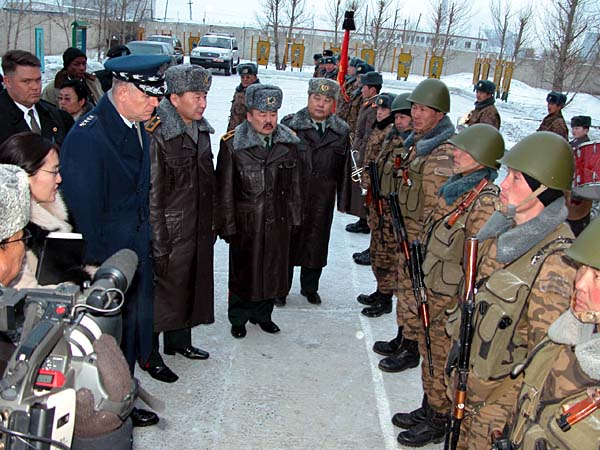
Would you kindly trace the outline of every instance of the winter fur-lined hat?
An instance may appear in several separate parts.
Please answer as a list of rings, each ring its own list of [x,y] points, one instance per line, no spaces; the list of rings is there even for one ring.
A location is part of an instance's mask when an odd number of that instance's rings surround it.
[[[154,55],[133,54],[110,59],[104,63],[105,69],[113,73],[114,77],[123,81],[132,83],[141,91],[150,96],[154,96],[159,97],[164,95],[165,91],[164,74],[171,63],[171,57],[167,55]]]
[[[335,64],[335,58],[333,57],[323,57],[322,59],[322,63],[325,64]]]
[[[188,64],[173,66],[169,67],[165,73],[165,78],[167,89],[166,94],[182,94],[186,92],[209,92],[212,80],[212,75],[210,71],[199,66]]]
[[[238,65],[237,71],[240,76],[247,75],[257,75],[258,73],[258,67],[256,64],[252,63],[245,63]]]
[[[547,95],[546,100],[547,103],[555,104],[559,106],[563,106],[565,105],[567,100],[567,96],[564,94],[556,91],[552,91]]]
[[[571,118],[571,127],[587,127],[587,128],[591,127],[591,117],[589,116],[575,116]]]
[[[278,86],[267,84],[254,84],[249,86],[246,90],[245,96],[246,106],[249,110],[254,109],[261,111],[276,111],[281,107],[283,96],[283,92]]]
[[[313,56],[313,60],[316,61],[320,60],[323,56],[321,53],[315,53]]]
[[[65,51],[62,56],[63,60],[63,67],[66,68],[73,62],[76,58],[81,57],[87,58],[86,54],[81,50],[77,48],[73,47],[71,47],[66,50]]]
[[[323,57],[332,57],[333,55],[333,50],[329,49],[327,49],[322,52]]]
[[[496,90],[496,86],[495,83],[489,80],[480,80],[475,84],[474,89],[475,91],[479,91],[484,92],[489,94],[493,94]]]
[[[339,86],[334,80],[323,78],[313,78],[309,80],[308,95],[314,94],[318,94],[323,95],[329,97],[336,98],[338,94],[339,90]]]
[[[381,74],[377,72],[368,72],[365,74],[361,75],[361,82],[363,86],[381,86],[383,83],[383,79]]]
[[[380,93],[377,97],[375,102],[378,107],[384,108],[391,109],[392,104],[394,99],[396,98],[396,94],[388,93]]]
[[[30,192],[28,175],[25,171],[17,166],[5,164],[0,164],[0,241],[7,239],[23,228],[29,222],[30,214]]]

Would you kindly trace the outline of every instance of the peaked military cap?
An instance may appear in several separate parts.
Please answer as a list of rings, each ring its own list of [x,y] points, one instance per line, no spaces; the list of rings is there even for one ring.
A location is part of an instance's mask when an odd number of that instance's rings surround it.
[[[481,91],[489,94],[493,94],[496,90],[496,86],[495,83],[490,80],[480,80],[475,84],[474,89],[476,91]]]
[[[166,93],[171,94],[181,94],[189,91],[194,92],[208,92],[211,86],[212,76],[211,72],[199,66],[188,64],[172,66],[165,72],[165,78],[167,90]]]
[[[245,75],[257,75],[258,73],[258,67],[256,64],[252,63],[242,63],[244,64],[239,64],[237,68],[237,71],[240,76]]]
[[[114,77],[123,81],[132,83],[139,89],[147,95],[159,97],[164,95],[165,91],[164,75],[171,62],[171,56],[133,54],[107,60],[104,65],[106,69],[112,73]]]
[[[261,111],[276,111],[281,107],[283,95],[282,91],[278,86],[267,84],[251,84],[246,90],[245,96],[246,106],[249,109],[255,109]]]
[[[571,127],[591,127],[591,117],[589,116],[575,116],[571,118]]]
[[[396,94],[388,93],[380,93],[377,97],[376,101],[375,102],[378,107],[391,109],[392,104],[394,99],[396,98]]]
[[[564,94],[556,91],[552,91],[547,95],[546,100],[547,103],[555,104],[559,106],[563,106],[565,105],[567,100],[567,96]]]
[[[383,83],[383,79],[381,74],[377,72],[371,71],[372,72],[368,72],[365,74],[361,75],[361,81],[362,85],[371,86],[375,86],[382,85]]]
[[[313,78],[309,80],[308,94],[320,94],[325,96],[330,97],[336,98],[339,91],[339,85],[334,80],[323,78]]]

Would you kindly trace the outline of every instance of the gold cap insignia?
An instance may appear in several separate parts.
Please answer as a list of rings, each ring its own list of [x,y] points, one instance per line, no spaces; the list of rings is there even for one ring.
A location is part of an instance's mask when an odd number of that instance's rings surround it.
[[[266,104],[269,106],[274,105],[276,102],[276,98],[271,96],[266,98]]]

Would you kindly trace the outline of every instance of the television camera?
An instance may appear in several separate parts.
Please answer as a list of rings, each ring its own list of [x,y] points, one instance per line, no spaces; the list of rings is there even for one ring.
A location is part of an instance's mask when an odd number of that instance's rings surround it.
[[[79,388],[87,388],[94,394],[95,410],[113,412],[123,420],[129,415],[138,392],[137,382],[132,378],[131,393],[118,401],[111,400],[100,375],[93,344],[103,334],[111,334],[119,343],[121,336],[122,322],[120,311],[125,299],[124,294],[131,283],[137,264],[137,254],[125,248],[114,254],[100,266],[91,282],[81,288],[69,283],[60,284],[54,289],[22,289],[0,288],[0,330],[18,342],[0,382],[0,449],[13,450],[38,449],[36,450],[71,449],[75,423],[76,393]]]

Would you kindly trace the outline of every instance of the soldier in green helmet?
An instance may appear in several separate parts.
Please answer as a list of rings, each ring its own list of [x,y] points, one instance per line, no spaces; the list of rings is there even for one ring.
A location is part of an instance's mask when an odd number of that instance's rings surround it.
[[[600,220],[597,219],[585,229],[565,253],[577,267],[574,293],[569,310],[565,312],[549,327],[547,336],[531,353],[525,363],[512,372],[524,378],[514,413],[502,439],[497,442],[494,448],[507,448],[527,450],[545,449],[594,450],[600,448],[600,434],[598,430],[600,414],[592,399],[600,394],[600,340],[598,336],[600,321]],[[589,412],[578,414],[574,413],[586,405],[591,405]]]
[[[499,210],[494,213],[477,234],[479,241],[479,261],[476,280],[475,311],[470,357],[465,418],[463,422],[458,449],[486,450],[491,447],[490,432],[501,429],[509,419],[517,399],[523,378],[521,374],[515,377],[510,375],[514,368],[524,362],[546,335],[549,325],[568,309],[573,288],[575,269],[564,261],[565,252],[572,242],[573,234],[565,221],[567,213],[563,191],[570,189],[574,165],[572,152],[567,142],[556,134],[548,132],[536,132],[520,141],[498,161],[508,167],[508,176],[500,183]],[[447,328],[454,342],[448,358],[448,366],[453,367],[458,350],[459,329],[461,312],[458,307],[449,317]]]
[[[463,249],[465,238],[476,235],[492,214],[500,190],[493,182],[497,177],[500,164],[496,161],[504,155],[504,140],[497,129],[487,124],[475,124],[447,141],[453,145],[453,175],[439,189],[437,206],[425,221],[424,231],[420,237],[420,242],[427,243],[423,265],[423,270],[429,307],[432,363],[433,375],[430,374],[428,363],[424,362],[421,367],[424,396],[420,407],[409,413],[397,413],[392,419],[393,424],[407,430],[400,433],[397,439],[402,445],[420,446],[441,440],[445,434],[445,428],[452,405],[446,395],[444,368],[451,342],[445,331],[446,321],[446,310],[456,304],[462,275]],[[428,361],[424,331],[421,327],[419,338],[419,351],[424,361]]]
[[[412,132],[403,142],[402,156],[393,169],[400,208],[403,216],[410,242],[418,238],[424,226],[425,220],[437,206],[438,200],[437,192],[452,174],[452,156],[453,146],[446,141],[455,134],[455,128],[447,114],[450,110],[450,95],[447,87],[442,81],[435,79],[428,79],[421,82],[411,93],[407,99],[411,106]],[[387,372],[399,372],[418,366],[420,359],[418,346],[421,324],[415,305],[411,282],[404,270],[405,264],[404,256],[398,252],[397,323],[396,336],[389,341],[377,341],[374,346],[374,351],[387,357],[380,361],[379,368]]]

